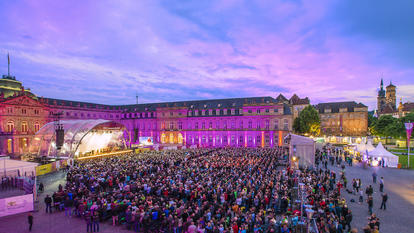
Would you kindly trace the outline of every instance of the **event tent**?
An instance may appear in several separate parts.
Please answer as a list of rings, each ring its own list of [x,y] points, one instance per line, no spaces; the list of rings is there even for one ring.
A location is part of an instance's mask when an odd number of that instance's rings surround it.
[[[293,134],[288,134],[285,138],[289,143],[290,154],[289,156],[291,161],[293,157],[297,157],[299,158],[298,162],[298,166],[301,167],[313,167],[315,164],[315,142],[313,139],[306,137]]]
[[[385,163],[384,162],[385,166],[390,167],[398,167],[399,157],[391,153],[384,148],[381,142],[380,141],[376,148],[368,153],[368,156],[373,159],[375,158],[378,160],[384,159]]]
[[[369,152],[375,149],[375,147],[373,146],[371,141],[369,140],[367,144],[363,143],[357,144],[356,147],[356,151],[360,152],[361,153],[366,153],[367,150]]]

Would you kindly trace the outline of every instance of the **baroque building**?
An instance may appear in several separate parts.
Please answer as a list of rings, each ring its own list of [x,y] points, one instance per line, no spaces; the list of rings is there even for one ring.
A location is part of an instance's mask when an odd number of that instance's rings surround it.
[[[60,120],[80,120],[100,119],[109,120],[123,124],[126,128],[126,133],[129,144],[139,144],[139,137],[152,137],[155,144],[168,145],[177,145],[191,147],[218,147],[227,146],[250,147],[269,147],[280,146],[284,144],[283,138],[292,130],[293,115],[292,108],[299,98],[299,104],[304,104],[298,96],[292,103],[280,94],[280,98],[266,97],[241,98],[189,101],[124,105],[108,105],[66,100],[38,97],[23,87],[21,83],[13,77],[6,75],[0,81],[0,153],[17,155],[27,153],[36,132],[44,125],[55,120],[55,115],[60,114]]]

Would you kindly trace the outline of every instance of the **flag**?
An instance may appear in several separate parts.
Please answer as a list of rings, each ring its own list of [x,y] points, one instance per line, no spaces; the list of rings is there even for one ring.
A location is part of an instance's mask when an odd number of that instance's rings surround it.
[[[409,147],[410,139],[414,124],[414,123],[413,123],[407,122],[409,123],[405,123],[406,132],[407,136],[407,147]]]

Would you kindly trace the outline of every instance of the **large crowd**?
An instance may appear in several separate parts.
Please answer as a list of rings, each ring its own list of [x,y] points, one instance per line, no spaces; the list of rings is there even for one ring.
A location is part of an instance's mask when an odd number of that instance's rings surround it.
[[[69,216],[74,215],[85,219],[87,232],[99,231],[99,223],[109,222],[113,225],[120,225],[137,232],[159,232],[190,233],[203,232],[210,233],[283,232],[301,232],[309,228],[309,232],[327,232],[331,233],[358,232],[351,228],[352,213],[341,193],[346,181],[344,173],[336,174],[323,166],[297,169],[285,164],[288,152],[286,148],[237,148],[205,149],[194,149],[171,151],[155,151],[79,161],[67,172],[67,183],[52,195],[45,198],[48,213],[55,209],[63,211]],[[323,151],[318,151],[316,157],[317,164],[323,164],[329,159]]]

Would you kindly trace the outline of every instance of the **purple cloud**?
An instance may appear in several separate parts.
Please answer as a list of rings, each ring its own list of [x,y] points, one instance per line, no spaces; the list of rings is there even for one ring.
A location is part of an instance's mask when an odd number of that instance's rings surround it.
[[[50,0],[35,1],[0,2],[0,12],[6,17],[0,23],[0,54],[12,53],[12,73],[36,94],[40,96],[113,104],[127,104],[135,102],[135,92],[139,93],[141,102],[270,95],[276,97],[280,91],[288,96],[294,93],[311,98],[312,103],[345,100],[361,101],[373,109],[376,101],[376,90],[381,76],[397,85],[397,94],[407,100],[414,100],[412,89],[414,71],[411,54],[404,52],[404,48],[411,49],[410,40],[414,34],[414,28],[409,26],[414,22],[409,14],[387,11],[388,4],[380,4],[381,9],[392,24],[399,24],[396,36],[392,36],[383,28],[375,28],[366,22],[365,14],[370,15],[370,8],[362,4],[355,14],[345,14],[350,9],[356,6],[356,1],[349,2],[321,0],[289,1],[129,1],[83,1],[80,6],[76,0],[62,3]],[[390,9],[395,11],[399,7],[414,8],[414,4],[404,5],[393,4]],[[405,24],[406,34],[400,33]],[[374,15],[384,22],[381,15]],[[8,71],[3,65],[2,73]]]

